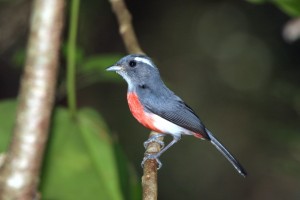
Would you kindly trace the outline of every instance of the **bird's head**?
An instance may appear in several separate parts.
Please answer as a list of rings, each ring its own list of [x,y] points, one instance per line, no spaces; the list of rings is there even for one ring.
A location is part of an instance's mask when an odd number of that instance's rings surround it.
[[[157,68],[149,57],[139,54],[132,54],[126,56],[122,58],[116,63],[112,66],[107,68],[106,70],[109,71],[114,71],[120,75],[125,79],[128,84],[129,88],[131,88],[141,84],[149,84],[154,83],[157,79],[161,79]]]

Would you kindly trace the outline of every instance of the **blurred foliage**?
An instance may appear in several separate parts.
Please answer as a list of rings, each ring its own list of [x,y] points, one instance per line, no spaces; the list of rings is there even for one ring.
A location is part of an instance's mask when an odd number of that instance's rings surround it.
[[[165,81],[192,106],[204,121],[224,142],[237,157],[249,172],[248,179],[242,179],[213,151],[207,148],[205,143],[200,144],[192,138],[185,138],[164,157],[165,165],[159,173],[159,199],[259,199],[299,199],[299,166],[300,162],[299,135],[300,98],[299,81],[299,42],[288,44],[282,39],[281,31],[288,18],[285,13],[294,16],[299,16],[299,0],[273,1],[268,0],[228,1],[128,1],[128,6],[132,12],[137,35],[149,54],[156,62]],[[115,19],[107,2],[95,0],[82,1],[76,52],[77,90],[98,82],[102,83],[78,93],[80,105],[88,105],[99,110],[113,128],[128,156],[135,166],[139,166],[143,149],[140,143],[146,136],[147,131],[133,121],[128,112],[124,97],[124,88],[116,89],[115,85],[105,83],[121,81],[121,78],[113,73],[106,73],[104,69],[123,56],[113,52],[124,52]],[[82,193],[95,192],[94,185],[105,195],[109,195],[109,186],[102,187],[101,167],[97,168],[98,161],[94,161],[93,146],[86,145],[93,132],[86,136],[78,129],[81,116],[76,123],[62,116],[68,117],[65,109],[59,108],[55,112],[49,147],[45,160],[43,178],[51,185],[59,181],[53,177],[49,178],[46,174],[58,169],[49,169],[59,165],[61,169],[55,176],[61,176],[69,165],[70,176],[75,176],[75,167],[89,166],[90,172],[79,173],[76,180],[72,177],[69,182],[64,178],[63,183],[73,185],[78,184]],[[14,97],[17,92],[18,72],[12,66],[22,67],[25,59],[24,36],[11,35],[10,39],[5,42],[14,44],[1,55],[0,91],[3,98]],[[114,138],[109,137],[113,142],[115,165],[117,170],[121,193],[125,199],[139,199],[141,193],[138,179],[119,144]],[[1,117],[0,136],[0,151],[6,150],[14,118],[13,101],[3,101],[0,106]],[[61,97],[65,98],[65,63],[67,51],[63,44],[59,85]],[[0,18],[1,31],[5,29],[1,23],[18,28],[14,33],[20,33],[26,25],[13,23],[14,11]],[[67,153],[64,145],[73,150],[65,167],[55,161],[55,166],[49,160],[48,156],[58,159]],[[91,115],[96,111],[79,110],[78,116],[84,115],[88,124],[93,124]],[[55,137],[64,139],[60,148],[51,156],[54,147],[59,148]],[[62,187],[58,189],[73,193],[71,186],[58,184]],[[265,3],[273,6],[249,6],[249,2],[256,3]],[[64,129],[62,123],[66,123],[65,132],[54,133],[54,128],[60,126],[59,130]],[[90,193],[86,199],[105,199]],[[104,140],[96,144],[104,143],[105,152],[110,152]],[[46,183],[42,180],[43,192],[47,187]],[[86,182],[93,175],[99,182],[92,180]],[[60,135],[66,135],[72,145]],[[83,151],[88,161],[82,158]],[[19,16],[26,9],[20,9]],[[64,100],[56,102],[64,105]],[[99,159],[103,156],[99,149]],[[48,194],[53,191],[48,188]],[[69,137],[72,131],[73,138]],[[82,177],[86,173],[88,177]]]
[[[13,64],[14,67],[18,68],[22,68],[24,65],[26,56],[26,52],[25,48],[21,48],[17,50],[16,50],[12,56],[11,60]]]
[[[121,56],[111,54],[111,55],[107,54],[109,55],[96,55],[88,57],[85,59],[83,61],[79,66],[76,75],[76,86],[77,90],[84,88],[99,82],[120,82],[121,78],[117,76],[116,77],[114,73],[106,73],[105,69],[121,57]],[[64,81],[60,87],[65,88]]]
[[[140,180],[137,176],[135,169],[132,167],[124,153],[120,145],[114,142],[115,146],[115,151],[117,155],[116,160],[118,169],[121,186],[121,189],[126,200],[137,200],[141,199],[142,195],[142,190]]]
[[[119,144],[114,141],[105,124],[101,116],[94,109],[79,109],[74,118],[70,117],[69,109],[60,107],[56,107],[54,112],[49,141],[44,159],[40,189],[43,199],[57,199],[68,200],[95,199],[93,198],[118,200],[127,199],[140,199],[141,195],[141,188],[134,170],[130,165]],[[110,73],[105,73],[105,68],[112,64],[122,56],[111,54],[104,54],[87,56],[83,48],[77,47],[74,49],[67,48],[67,43],[62,44],[62,61],[67,60],[68,56],[72,53],[72,60],[76,65],[76,89],[88,86],[97,82],[106,81],[115,81],[120,79]],[[15,116],[16,101],[14,100],[0,102],[0,119],[2,119],[2,126],[0,126],[0,149],[2,152],[6,150],[9,143],[9,133],[11,133]],[[11,55],[11,60],[14,66],[20,69],[24,66],[26,55],[26,49],[22,46]],[[58,91],[58,96],[63,98],[67,94],[66,89],[66,78],[61,78]],[[66,77],[66,74],[70,73],[68,67],[62,65],[62,72],[66,72],[60,77]]]
[[[108,67],[123,56],[119,54],[98,54],[90,56],[86,55],[84,48],[76,47],[75,55],[76,63],[76,89],[79,90],[87,87],[96,83],[103,82],[120,82],[121,78],[113,73],[108,73],[104,70]],[[12,56],[11,60],[15,67],[19,69],[23,67],[25,62],[26,54],[26,50],[23,48],[19,48]],[[59,85],[58,90],[58,99],[63,99],[66,95],[66,82],[64,78],[63,78],[58,85]],[[65,43],[62,47],[62,54],[64,60],[68,53]],[[63,65],[62,68],[66,68]],[[64,73],[62,77],[65,77]]]
[[[141,189],[134,172],[129,166],[128,162],[120,147],[111,137],[101,117],[96,111],[87,108],[79,110],[77,121],[71,119],[67,109],[58,107],[60,108],[55,108],[50,136],[49,143],[44,161],[44,167],[42,172],[41,187],[41,192],[44,199],[58,199],[69,200],[93,199],[96,197],[100,199],[111,199],[115,200],[122,199],[140,199]],[[2,124],[0,127],[0,150],[3,152],[7,147],[12,129],[15,115],[16,102],[13,100],[8,100],[0,102],[0,117]]]
[[[77,47],[76,46],[75,54],[77,69],[77,79],[79,79],[78,83],[80,84],[79,87],[84,87],[92,84],[96,82],[109,81],[115,82],[116,81],[120,80],[120,78],[111,73],[106,73],[105,69],[121,57],[123,56],[119,54],[100,54],[89,56],[87,56],[83,48]],[[68,53],[69,53],[67,47],[66,49],[66,45],[64,45],[62,49],[63,54],[62,54],[65,59]]]
[[[5,152],[8,146],[10,138],[10,134],[12,133],[13,125],[15,118],[16,108],[16,104],[15,100],[4,100],[6,101],[1,101],[0,106],[0,118],[1,122],[0,131],[0,152]]]
[[[76,52],[75,56],[76,62],[76,89],[79,90],[99,82],[120,82],[121,78],[112,73],[108,73],[104,70],[121,57],[121,55],[115,54],[102,54],[87,56],[82,48],[76,47]],[[58,97],[61,98],[66,95],[66,83],[64,78],[59,85],[58,93]],[[67,49],[64,44],[63,49],[63,57],[65,58],[68,53]]]
[[[121,54],[106,54],[86,55],[84,49],[80,47],[76,47],[75,53],[76,65],[76,79],[78,79],[77,84],[77,89],[86,87],[98,82],[118,82],[121,80],[119,76],[116,76],[112,73],[106,73],[105,69],[108,67],[122,56]],[[16,50],[11,58],[13,65],[17,68],[21,68],[24,66],[26,55],[26,50],[23,48],[19,48],[21,49]],[[62,57],[65,61],[68,51],[66,44],[63,44],[62,49]],[[64,81],[62,81],[64,86]],[[65,68],[64,66],[61,67]]]
[[[84,49],[77,46],[75,51],[76,67],[76,89],[79,90],[99,82],[118,82],[122,79],[120,77],[116,76],[112,73],[106,73],[105,69],[121,57],[121,55],[117,54],[100,54],[89,56],[86,55]],[[66,83],[64,78],[59,86],[58,93],[58,97],[61,98],[65,96],[66,92]],[[68,53],[68,49],[65,44],[64,46],[63,44],[62,51],[63,58],[66,58]]]
[[[274,4],[284,12],[289,15],[290,15],[294,17],[300,16],[300,1],[298,0],[248,0],[249,2],[256,3],[262,3],[269,2]]]

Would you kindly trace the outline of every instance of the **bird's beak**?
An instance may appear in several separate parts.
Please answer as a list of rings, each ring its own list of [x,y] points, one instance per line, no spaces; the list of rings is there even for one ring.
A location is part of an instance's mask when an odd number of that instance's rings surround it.
[[[112,66],[111,66],[107,68],[106,67],[106,71],[119,71],[123,69],[123,67],[121,66],[114,65]]]

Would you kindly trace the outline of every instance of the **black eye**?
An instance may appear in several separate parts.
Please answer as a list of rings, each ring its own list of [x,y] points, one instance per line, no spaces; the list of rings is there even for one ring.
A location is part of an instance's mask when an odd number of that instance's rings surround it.
[[[135,67],[137,63],[136,61],[132,60],[129,62],[129,66],[131,67]]]

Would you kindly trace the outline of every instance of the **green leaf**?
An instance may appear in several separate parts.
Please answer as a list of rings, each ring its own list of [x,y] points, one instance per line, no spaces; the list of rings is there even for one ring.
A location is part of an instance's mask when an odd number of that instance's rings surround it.
[[[118,144],[113,142],[101,117],[98,113],[90,109],[79,110],[77,121],[72,120],[67,109],[63,108],[56,108],[53,117],[49,140],[46,152],[44,158],[40,189],[43,199],[68,200],[97,199],[114,200],[125,199],[136,200],[141,199],[141,187],[132,166],[130,166],[126,157]],[[0,152],[5,151],[9,143],[15,118],[16,108],[16,100],[7,100],[0,102]]]
[[[108,54],[106,55],[98,55],[87,58],[78,69],[78,82],[80,83],[79,87],[84,87],[93,83],[103,81],[108,81],[117,82],[121,81],[121,78],[114,73],[108,72],[105,69],[110,66],[114,64],[121,56],[112,54]]]
[[[98,70],[103,71],[108,67],[112,65],[122,57],[122,55],[112,54],[105,54],[101,55],[97,55],[87,58],[81,67],[80,70],[84,71],[88,71],[93,69],[97,69]]]
[[[300,1],[298,0],[278,0],[274,1],[275,5],[276,3],[278,7],[286,13],[294,17],[296,17],[300,16]]]
[[[99,82],[118,82],[118,83],[122,81],[122,78],[114,73],[110,72],[107,72],[105,69],[115,63],[121,56],[117,55],[97,55],[99,56],[94,56],[86,59],[78,68],[76,76],[76,89],[78,90]],[[60,98],[65,96],[66,88],[65,81],[63,80],[60,85],[59,87],[58,94]]]
[[[137,175],[132,165],[129,163],[127,158],[123,152],[120,146],[116,142],[115,144],[115,149],[117,161],[118,170],[120,175],[121,188],[125,199],[132,200],[140,200],[142,196],[142,190],[140,182],[137,177]]]
[[[141,198],[141,187],[133,169],[129,164],[119,144],[113,142],[101,116],[96,112],[91,109],[85,109],[79,110],[78,116],[78,120],[71,119],[68,110],[64,108],[57,108],[54,112],[49,141],[44,159],[41,182],[41,192],[43,199],[68,200],[95,199],[120,200],[124,199],[137,200]],[[0,102],[0,152],[5,151],[9,143],[14,123],[17,104],[15,100],[7,100]]]
[[[1,123],[0,128],[0,153],[6,151],[10,140],[13,128],[14,121],[15,117],[16,109],[16,101],[14,100],[6,100],[0,102],[0,119]]]
[[[90,57],[87,59],[85,61],[82,65],[79,70],[80,73],[90,74],[94,74],[98,75],[99,79],[107,81],[114,80],[112,81],[121,80],[118,75],[117,77],[114,73],[110,73],[105,70],[108,67],[112,65],[118,60],[120,59],[121,55],[118,55],[109,54],[105,55],[98,55]]]
[[[280,9],[287,14],[291,16],[296,17],[300,16],[300,1],[298,0],[264,0],[248,0],[249,2],[254,3],[262,3],[269,2],[274,4]]]
[[[102,118],[94,111],[90,109],[82,109],[79,114],[79,125],[80,131],[88,149],[90,155],[96,167],[97,172],[99,176],[105,185],[105,189],[106,189],[113,199],[122,199],[119,180],[116,163],[112,141],[108,134],[107,129],[103,122]]]
[[[53,126],[49,145],[43,170],[41,191],[44,199],[70,200],[93,199],[99,199],[116,200],[123,199],[116,169],[116,164],[114,158],[112,142],[101,118],[96,112],[86,109],[79,112],[78,121],[71,119],[67,110],[59,107],[55,112],[53,119]]]

